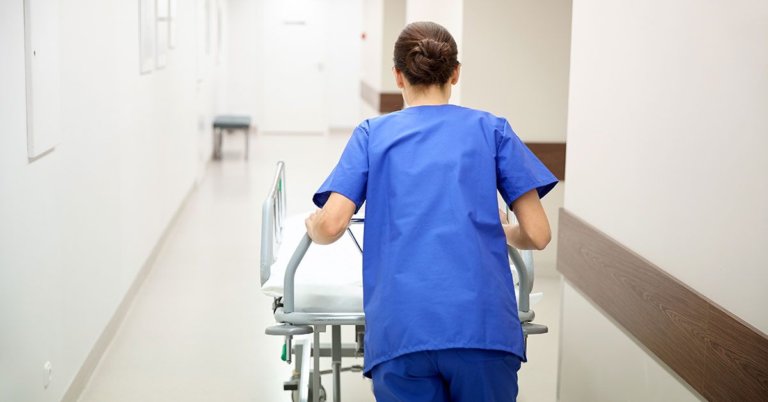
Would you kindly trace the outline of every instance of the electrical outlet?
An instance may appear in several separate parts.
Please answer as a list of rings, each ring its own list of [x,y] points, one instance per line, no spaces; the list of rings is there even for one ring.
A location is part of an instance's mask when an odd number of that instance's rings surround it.
[[[43,385],[44,389],[48,389],[49,386],[52,380],[53,371],[52,364],[50,361],[46,361],[43,366],[44,372],[44,380]]]

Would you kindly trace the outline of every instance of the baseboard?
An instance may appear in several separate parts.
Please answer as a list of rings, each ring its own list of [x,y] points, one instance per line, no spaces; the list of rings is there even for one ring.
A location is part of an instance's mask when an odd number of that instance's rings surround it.
[[[326,135],[327,130],[311,131],[297,131],[275,130],[261,130],[260,135],[268,137],[271,136],[287,137],[288,136],[296,137],[309,136],[321,136]]]
[[[197,181],[194,181],[171,219],[139,271],[115,312],[95,343],[63,397],[61,402],[77,402],[118,331],[145,280],[151,271],[162,247],[166,241],[171,228],[175,226],[181,213],[185,208],[192,194],[197,187]]]

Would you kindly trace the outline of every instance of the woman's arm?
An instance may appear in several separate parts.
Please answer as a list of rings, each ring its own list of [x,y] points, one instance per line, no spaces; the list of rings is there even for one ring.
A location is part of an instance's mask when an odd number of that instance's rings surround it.
[[[551,240],[551,233],[548,220],[538,195],[537,190],[534,189],[524,194],[512,202],[512,209],[517,219],[518,224],[507,224],[506,217],[502,216],[502,225],[507,241],[507,243],[519,249],[530,249],[543,250]]]
[[[305,221],[307,232],[312,240],[318,244],[329,244],[334,242],[342,236],[349,225],[350,221],[356,210],[356,206],[354,202],[342,195],[334,192],[329,197],[323,208],[318,210],[310,215]]]

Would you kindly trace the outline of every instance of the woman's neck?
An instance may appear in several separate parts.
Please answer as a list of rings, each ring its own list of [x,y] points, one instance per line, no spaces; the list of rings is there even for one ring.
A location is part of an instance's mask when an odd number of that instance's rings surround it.
[[[441,86],[437,85],[423,86],[413,86],[406,84],[403,89],[403,97],[407,106],[438,105],[447,104],[451,95],[451,85],[447,84]]]

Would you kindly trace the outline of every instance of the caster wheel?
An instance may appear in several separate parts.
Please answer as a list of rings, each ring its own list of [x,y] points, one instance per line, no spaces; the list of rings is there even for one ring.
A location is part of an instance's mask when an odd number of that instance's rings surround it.
[[[325,388],[321,385],[320,387],[319,400],[321,402],[326,402],[327,398],[326,392]],[[292,397],[292,402],[299,402],[299,391],[292,391],[291,395]],[[310,386],[308,391],[308,402],[313,402],[313,390],[311,386]]]

